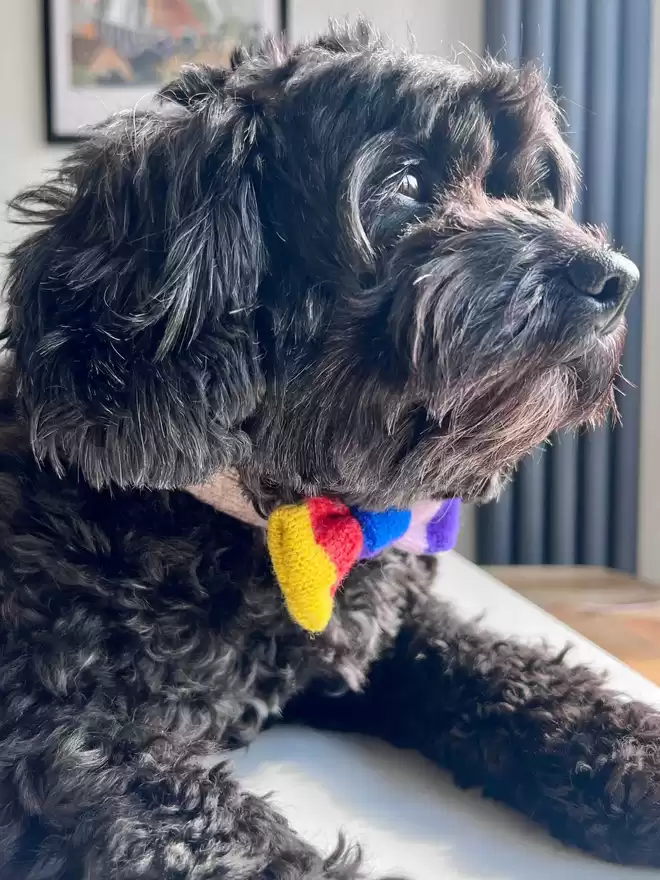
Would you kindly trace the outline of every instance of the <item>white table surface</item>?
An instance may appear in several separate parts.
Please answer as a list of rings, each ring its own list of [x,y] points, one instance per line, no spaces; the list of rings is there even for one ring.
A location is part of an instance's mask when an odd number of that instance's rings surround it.
[[[261,794],[271,793],[271,799],[304,837],[325,851],[333,847],[340,830],[364,845],[367,866],[374,875],[397,874],[416,880],[596,880],[660,879],[660,870],[645,871],[608,865],[561,846],[528,821],[510,811],[480,798],[476,793],[457,790],[445,774],[421,758],[366,739],[327,734],[296,728],[277,728],[266,733],[236,759],[237,770],[249,789]],[[660,689],[488,575],[452,553],[444,561],[438,588],[467,618],[484,614],[484,623],[506,636],[563,647],[568,640],[575,645],[574,659],[608,671],[613,688],[660,706]]]

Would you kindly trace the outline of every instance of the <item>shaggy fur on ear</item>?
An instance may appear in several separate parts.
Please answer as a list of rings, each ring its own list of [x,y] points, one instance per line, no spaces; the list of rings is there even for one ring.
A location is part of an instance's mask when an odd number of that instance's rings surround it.
[[[263,389],[256,353],[252,311],[265,260],[255,196],[256,169],[251,154],[256,124],[236,97],[224,93],[225,72],[192,67],[162,93],[161,105],[139,113],[121,114],[93,132],[63,165],[55,180],[23,194],[12,203],[23,222],[41,222],[44,227],[17,247],[12,256],[8,344],[15,351],[17,387],[35,455],[61,472],[68,463],[75,465],[91,485],[177,487],[202,480],[214,470],[236,464],[249,451],[249,442],[239,425],[255,408]]]

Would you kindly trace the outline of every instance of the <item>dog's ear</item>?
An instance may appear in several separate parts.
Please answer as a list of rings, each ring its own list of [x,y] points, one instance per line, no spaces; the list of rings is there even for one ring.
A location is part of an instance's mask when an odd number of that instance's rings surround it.
[[[22,194],[12,203],[21,221],[43,225],[11,253],[7,345],[14,358],[19,406],[27,420],[34,454],[61,471],[67,464],[77,467],[92,485],[178,487],[201,481],[213,471],[236,464],[250,449],[240,425],[254,411],[263,390],[253,326],[253,312],[265,258],[254,184],[258,119],[240,106],[236,93],[226,94],[225,80],[231,73],[193,67],[163,91],[164,105],[138,114],[120,114],[93,133],[78,148],[51,182]]]

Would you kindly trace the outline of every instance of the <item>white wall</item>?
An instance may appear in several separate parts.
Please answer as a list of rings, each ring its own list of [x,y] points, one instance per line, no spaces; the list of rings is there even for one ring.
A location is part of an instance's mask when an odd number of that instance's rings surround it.
[[[55,166],[65,151],[61,148],[48,145],[45,140],[45,118],[43,88],[43,63],[41,17],[41,3],[36,0],[0,0],[0,80],[3,84],[0,120],[0,203],[3,207],[0,216],[0,250],[5,250],[7,242],[21,233],[6,224],[4,206],[9,198],[25,185],[36,181],[47,168]]]
[[[4,83],[0,121],[0,206],[22,187],[37,181],[44,172],[55,165],[66,151],[63,147],[49,145],[45,142],[41,8],[40,0],[0,0],[0,82]],[[418,50],[454,57],[454,50],[460,53],[464,46],[478,53],[482,45],[482,0],[407,0],[337,0],[289,0],[289,19],[293,39],[322,31],[330,18],[362,13],[396,41],[407,44],[410,33],[414,36]],[[473,518],[470,511],[465,517],[461,549],[470,557],[473,553],[474,537]],[[6,223],[4,208],[0,216],[0,252],[22,232]]]
[[[648,168],[645,261],[643,269],[644,289],[644,317],[641,469],[639,514],[640,524],[638,567],[641,576],[660,585],[660,246],[660,16],[654,3],[651,56],[653,60],[650,103],[649,152]]]
[[[483,47],[482,0],[386,0],[293,0],[289,0],[289,17],[293,39],[315,34],[323,29],[330,17],[341,18],[363,14],[392,39],[406,45],[410,33],[414,37],[417,50],[451,57],[464,46],[470,51],[480,53]]]

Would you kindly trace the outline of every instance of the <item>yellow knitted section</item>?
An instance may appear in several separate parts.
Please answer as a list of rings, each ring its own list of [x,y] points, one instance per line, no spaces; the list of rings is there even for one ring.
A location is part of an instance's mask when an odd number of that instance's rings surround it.
[[[323,549],[315,540],[308,511],[304,505],[285,505],[276,509],[269,517],[267,528],[267,543],[273,567],[289,613],[293,620],[306,630],[317,633],[325,629],[332,615],[333,602],[330,590],[337,579],[336,568]]]

